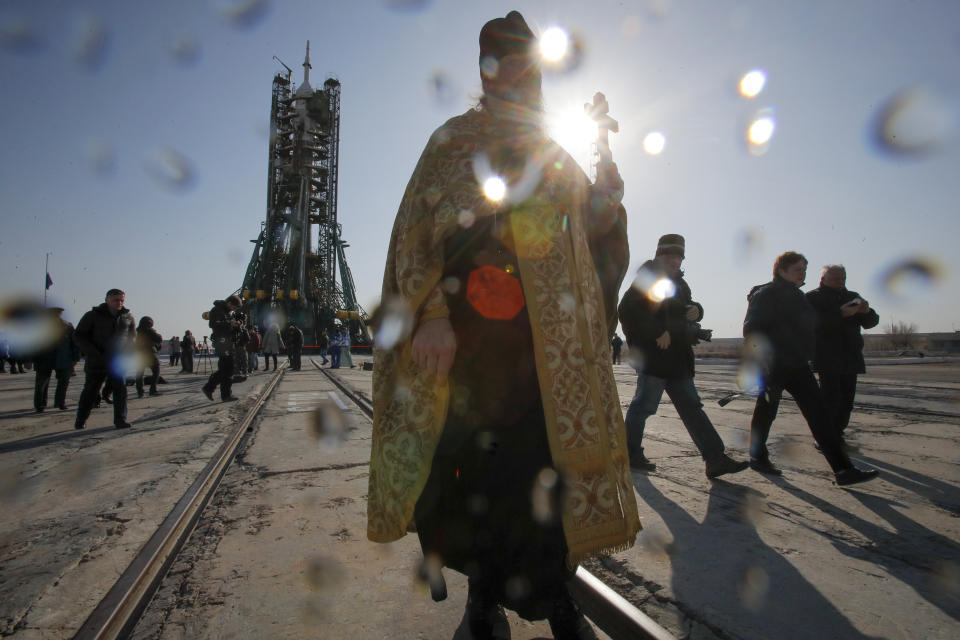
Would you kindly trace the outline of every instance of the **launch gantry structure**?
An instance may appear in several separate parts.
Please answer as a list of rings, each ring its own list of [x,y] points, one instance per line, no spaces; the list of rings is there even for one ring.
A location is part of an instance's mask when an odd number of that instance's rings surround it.
[[[276,321],[282,328],[289,320],[302,329],[309,345],[325,330],[330,331],[338,324],[348,327],[355,342],[368,340],[367,315],[358,303],[354,284],[344,253],[347,244],[342,238],[337,209],[340,114],[340,82],[329,77],[320,89],[313,89],[309,82],[310,62],[308,40],[302,84],[294,92],[291,69],[275,58],[286,69],[286,73],[277,73],[273,79],[270,121],[266,217],[255,245],[240,291],[250,323],[265,328]]]

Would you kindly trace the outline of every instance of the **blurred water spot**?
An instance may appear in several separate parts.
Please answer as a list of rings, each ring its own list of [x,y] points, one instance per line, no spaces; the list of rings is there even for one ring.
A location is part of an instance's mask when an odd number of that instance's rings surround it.
[[[735,234],[733,247],[734,258],[741,261],[746,261],[756,256],[762,252],[765,242],[765,238],[763,230],[758,228],[746,228],[738,230]]]
[[[428,90],[433,101],[439,106],[445,107],[454,103],[459,94],[459,90],[456,83],[449,74],[443,71],[438,70],[433,72],[428,80]]]
[[[441,557],[437,554],[433,553],[429,553],[424,556],[422,560],[415,570],[415,583],[426,586],[433,592],[437,593],[445,591],[445,581],[442,574],[443,563]]]
[[[247,258],[242,249],[238,247],[232,247],[227,250],[227,260],[235,265],[242,265],[246,262]]]
[[[659,524],[655,523],[648,526],[644,526],[637,538],[637,544],[643,551],[652,555],[670,555],[673,549],[671,541],[668,535]]]
[[[31,24],[21,17],[15,17],[0,23],[0,48],[11,53],[29,55],[41,53],[45,47],[45,43]]]
[[[489,499],[484,494],[471,494],[467,499],[467,507],[470,513],[477,516],[481,516],[488,512],[489,506]]]
[[[585,57],[585,45],[582,36],[574,32],[568,31],[558,27],[551,27],[544,32],[541,37],[541,54],[543,58],[541,66],[544,72],[562,74],[571,73],[579,68]]]
[[[172,42],[169,48],[169,51],[175,62],[182,67],[192,66],[199,62],[201,55],[200,46],[197,40],[191,37],[179,37]]]
[[[748,150],[751,155],[758,156],[765,154],[768,150],[776,128],[776,123],[772,109],[766,108],[757,112],[748,125],[746,134],[746,138],[748,145]]]
[[[738,387],[744,395],[757,396],[764,385],[763,369],[755,362],[745,361],[740,364],[737,376],[737,381]]]
[[[937,287],[944,276],[945,270],[938,262],[931,258],[921,257],[904,258],[882,269],[877,276],[879,287],[890,297],[901,299],[912,298],[929,292]]]
[[[666,142],[665,135],[657,130],[646,135],[643,140],[643,147],[645,152],[649,155],[656,156],[663,152]]]
[[[108,366],[112,374],[116,377],[125,378],[139,369],[141,360],[135,352],[131,351],[132,345],[128,345],[127,350],[122,351],[114,355]]]
[[[738,84],[738,89],[741,96],[748,98],[753,98],[761,93],[766,83],[767,77],[765,71],[758,69],[750,71],[743,76]]]
[[[769,588],[769,578],[766,570],[757,565],[752,565],[747,568],[741,578],[739,586],[740,599],[744,607],[749,610],[756,612],[763,608]]]
[[[923,86],[903,90],[893,96],[879,109],[873,126],[872,137],[874,142],[879,149],[889,153],[905,155],[920,155],[932,152],[944,146],[955,133],[957,126],[957,107],[930,89]]]
[[[83,67],[91,71],[97,71],[102,68],[107,59],[111,43],[110,34],[102,21],[98,18],[91,16],[83,16],[76,27],[76,43],[73,50],[74,59]]]
[[[405,12],[412,12],[423,11],[429,8],[432,3],[432,0],[380,0],[384,7],[390,10]]]
[[[812,443],[803,443],[793,440],[786,440],[779,448],[779,456],[781,460],[792,461],[801,464],[799,461],[804,457],[808,447],[812,448]]]
[[[532,589],[530,581],[526,576],[519,575],[517,576],[512,576],[506,580],[504,587],[504,591],[507,598],[516,601],[521,601],[527,598],[530,594]]]
[[[347,425],[343,410],[332,400],[320,402],[309,415],[308,432],[318,443],[320,447],[327,449],[337,449],[347,440]]]
[[[487,78],[494,78],[497,76],[499,69],[499,63],[496,58],[489,56],[485,56],[480,61],[480,70],[482,75]]]
[[[744,503],[742,511],[743,522],[753,526],[758,526],[767,515],[765,510],[766,506],[766,502],[760,495],[754,494],[748,494]]]
[[[0,502],[13,502],[17,500],[19,492],[21,486],[19,478],[20,474],[17,470],[11,467],[0,469]]]
[[[64,478],[66,479],[66,485],[72,488],[81,490],[91,488],[95,485],[96,481],[100,474],[100,467],[78,458],[70,457],[63,465]]]
[[[639,349],[628,349],[626,360],[626,363],[631,367],[639,371],[643,369],[644,363],[644,357],[642,351]]]
[[[221,14],[228,24],[237,28],[251,28],[256,26],[268,16],[272,8],[271,3],[267,0],[214,0],[219,9]]]
[[[169,148],[160,148],[154,158],[146,163],[146,171],[162,187],[175,191],[186,191],[194,186],[196,178],[192,164],[185,156]]]
[[[101,141],[92,141],[89,146],[89,159],[92,171],[99,176],[103,177],[107,177],[115,174],[118,165],[115,150],[107,142]]]
[[[573,314],[576,310],[576,300],[572,294],[564,292],[558,296],[558,305],[561,310],[568,314]]]
[[[947,598],[954,599],[960,598],[960,564],[951,561],[945,560],[933,566],[933,585],[935,590],[944,594]]]
[[[562,505],[561,487],[560,478],[553,468],[544,468],[538,474],[534,481],[531,493],[531,500],[532,516],[535,521],[543,525],[552,525],[560,518]]]
[[[458,223],[461,227],[466,228],[470,228],[474,223],[476,219],[476,216],[471,210],[465,209],[460,211],[458,215]]]
[[[414,319],[412,310],[402,297],[391,297],[384,301],[374,314],[371,324],[375,327],[374,338],[374,344],[377,349],[389,350],[407,338],[413,329]]]
[[[311,590],[321,592],[331,592],[339,587],[346,577],[344,570],[334,559],[324,556],[314,556],[306,560],[303,576],[305,582]]]
[[[460,279],[454,276],[449,276],[442,281],[443,290],[447,293],[451,295],[455,295],[459,292],[461,285]]]
[[[0,333],[9,345],[10,352],[26,359],[41,351],[48,349],[63,335],[62,326],[58,321],[41,302],[32,298],[16,298],[0,299]]]
[[[650,16],[659,19],[665,19],[671,10],[672,0],[647,0],[647,10]]]
[[[621,24],[620,29],[623,36],[630,39],[638,37],[640,35],[642,28],[642,23],[639,17],[632,15],[625,18]]]
[[[772,343],[765,335],[756,332],[748,335],[744,338],[741,348],[741,367],[745,369],[745,381],[760,378],[760,372],[766,369],[771,362],[774,354]]]
[[[485,197],[494,202],[499,202],[504,199],[506,192],[506,185],[502,178],[498,176],[491,176],[484,180],[482,186]]]

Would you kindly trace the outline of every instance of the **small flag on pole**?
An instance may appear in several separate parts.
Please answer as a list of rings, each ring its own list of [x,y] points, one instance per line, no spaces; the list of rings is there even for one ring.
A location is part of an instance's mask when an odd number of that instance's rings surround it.
[[[44,288],[48,289],[53,285],[53,281],[48,271],[46,274],[46,287]]]

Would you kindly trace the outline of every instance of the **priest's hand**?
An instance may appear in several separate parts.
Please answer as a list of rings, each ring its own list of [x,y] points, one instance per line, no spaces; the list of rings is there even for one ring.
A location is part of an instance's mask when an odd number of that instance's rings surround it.
[[[456,347],[456,338],[448,318],[435,318],[422,323],[415,332],[412,344],[412,354],[414,362],[429,373],[433,373],[442,377],[447,375],[453,363]]]

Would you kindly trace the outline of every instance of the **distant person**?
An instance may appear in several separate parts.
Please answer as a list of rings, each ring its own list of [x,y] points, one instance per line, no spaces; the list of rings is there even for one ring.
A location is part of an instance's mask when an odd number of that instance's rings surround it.
[[[666,234],[659,239],[654,259],[646,262],[640,267],[637,280],[644,282],[642,287],[630,286],[618,306],[619,318],[631,353],[637,353],[637,388],[625,417],[630,467],[640,470],[653,470],[657,466],[645,456],[642,441],[647,419],[656,413],[664,391],[668,394],[682,422],[705,462],[705,473],[710,478],[742,471],[748,467],[747,461],[733,459],[726,455],[724,443],[704,410],[694,383],[694,355],[692,347],[702,339],[710,339],[709,331],[701,329],[699,322],[704,314],[702,306],[692,300],[691,291],[680,268],[685,258],[685,239],[679,234]],[[657,282],[673,291],[672,295],[650,297],[647,290]]]
[[[301,369],[301,355],[304,343],[303,332],[292,322],[290,322],[284,333],[284,340],[291,370],[298,371]]]
[[[772,463],[766,443],[782,391],[788,391],[800,409],[821,451],[834,473],[838,485],[844,486],[870,480],[877,476],[877,470],[862,470],[853,465],[829,419],[822,395],[808,363],[814,358],[816,312],[800,289],[805,282],[807,259],[800,253],[789,251],[778,256],[774,264],[772,281],[754,289],[750,295],[742,332],[748,344],[762,344],[761,357],[769,353],[762,361],[764,372],[763,387],[756,403],[750,431],[750,466],[759,472],[770,475],[781,475],[782,471]]]
[[[265,371],[269,371],[270,358],[272,357],[274,366],[274,371],[278,370],[278,362],[277,357],[280,352],[285,346],[277,323],[271,323],[263,336],[263,350],[265,362]]]
[[[624,341],[619,335],[620,334],[615,334],[611,342],[612,354],[612,364],[620,364],[621,360],[621,352]]]
[[[49,347],[34,357],[34,366],[36,377],[35,384],[34,407],[37,412],[43,412],[47,404],[49,383],[52,375],[55,372],[57,382],[54,397],[54,405],[61,410],[66,410],[66,395],[70,380],[74,373],[74,367],[80,358],[80,352],[73,340],[74,326],[62,320],[63,307],[53,307],[48,310],[54,319],[58,337]]]
[[[174,336],[170,341],[169,345],[170,347],[169,366],[175,366],[179,364],[181,358],[182,348],[179,336]]]
[[[330,369],[339,369],[341,365],[342,347],[342,333],[338,325],[334,330],[333,334],[330,339],[329,354],[330,352]]]
[[[85,357],[85,381],[79,402],[74,429],[83,429],[102,387],[105,381],[110,386],[114,413],[114,426],[120,430],[132,426],[126,421],[127,407],[126,374],[128,365],[127,358],[133,354],[136,333],[134,318],[128,309],[124,307],[125,293],[119,289],[110,289],[105,296],[105,302],[85,313],[77,325],[73,339]]]
[[[247,355],[247,367],[250,372],[258,370],[258,354],[261,348],[261,338],[255,327],[252,326],[247,330],[248,338],[245,348]]]
[[[341,347],[341,356],[340,365],[349,368],[353,368],[354,364],[353,363],[351,350],[352,344],[349,330],[345,328],[341,333],[340,340],[339,340]]]
[[[816,341],[813,369],[818,375],[829,422],[844,444],[845,430],[848,426],[856,392],[858,374],[866,372],[863,354],[864,341],[860,330],[873,328],[879,324],[879,316],[859,294],[846,288],[846,273],[844,265],[834,264],[823,267],[819,288],[806,293],[806,298],[817,313]]]
[[[218,357],[218,366],[201,389],[204,394],[209,400],[213,400],[213,393],[219,385],[220,391],[221,402],[230,402],[238,399],[232,395],[232,388],[234,368],[234,352],[236,348],[235,333],[241,324],[234,318],[234,311],[241,309],[242,303],[240,297],[234,294],[223,300],[216,300],[208,316],[208,323],[211,330],[211,339],[215,353]]]
[[[318,339],[319,354],[321,355],[322,361],[321,365],[325,365],[328,364],[329,360],[327,356],[330,344],[328,335],[326,330],[322,330]]]
[[[9,359],[9,344],[6,338],[7,337],[0,332],[0,373],[5,373],[5,364]],[[11,370],[12,368],[12,359],[11,362]]]
[[[194,368],[194,355],[197,349],[197,344],[195,338],[190,330],[186,330],[182,339],[180,342],[182,355],[182,363],[181,372],[192,373]]]
[[[136,330],[137,364],[137,372],[135,383],[138,398],[142,398],[144,394],[144,371],[148,366],[151,371],[149,390],[150,397],[161,395],[157,388],[160,377],[160,365],[157,354],[162,345],[162,337],[154,328],[154,322],[152,318],[144,315],[140,320]]]

